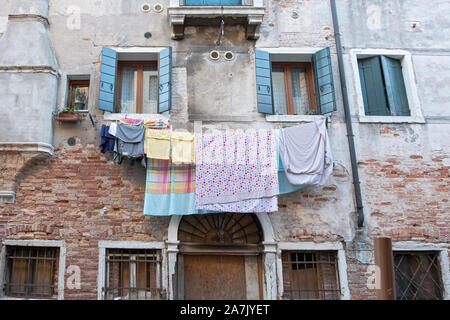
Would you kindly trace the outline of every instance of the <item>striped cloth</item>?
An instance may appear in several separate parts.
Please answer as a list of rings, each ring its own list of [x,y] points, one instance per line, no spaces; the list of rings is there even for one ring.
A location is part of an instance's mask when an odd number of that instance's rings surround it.
[[[162,194],[177,193],[175,194],[191,193],[195,192],[195,166],[191,164],[172,166],[169,160],[162,160],[152,159],[148,161],[146,188],[146,193],[158,194]]]
[[[195,165],[191,164],[179,165],[170,164],[170,160],[147,159],[147,172],[146,191],[144,205],[144,215],[160,216],[181,215],[198,214],[215,213],[218,211],[199,210],[195,208]]]

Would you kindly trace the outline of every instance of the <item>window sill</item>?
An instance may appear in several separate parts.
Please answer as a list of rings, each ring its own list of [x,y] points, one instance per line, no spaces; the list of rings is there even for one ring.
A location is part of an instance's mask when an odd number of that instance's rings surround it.
[[[271,122],[312,122],[319,121],[325,119],[325,116],[321,115],[266,115],[266,121]],[[332,118],[329,118],[329,122],[330,120]]]
[[[127,116],[127,118],[137,119],[146,120],[150,120],[159,119],[168,120],[171,118],[162,114],[133,114],[111,113],[105,112],[103,120],[108,121],[118,121],[126,116]]]
[[[422,124],[426,123],[424,117],[420,116],[359,116],[359,122],[362,123],[417,123]]]

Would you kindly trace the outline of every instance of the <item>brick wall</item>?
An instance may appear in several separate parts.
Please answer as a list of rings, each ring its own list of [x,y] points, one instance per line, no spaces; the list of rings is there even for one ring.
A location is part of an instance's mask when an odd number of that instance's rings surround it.
[[[167,234],[169,217],[143,217],[143,204],[145,188],[145,171],[138,162],[132,168],[125,162],[121,165],[116,165],[110,159],[110,155],[102,155],[95,145],[82,146],[79,142],[74,147],[60,146],[55,152],[55,156],[48,160],[42,161],[24,170],[22,184],[16,189],[16,204],[0,204],[0,239],[17,239],[66,240],[66,268],[73,264],[81,268],[81,290],[71,290],[65,287],[65,299],[97,299],[98,249],[98,240],[162,241]],[[108,210],[102,213],[103,208]]]

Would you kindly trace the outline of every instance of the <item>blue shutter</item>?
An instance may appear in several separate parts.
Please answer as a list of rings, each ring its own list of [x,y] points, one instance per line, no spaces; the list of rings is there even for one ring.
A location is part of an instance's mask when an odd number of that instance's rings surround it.
[[[378,115],[382,116],[387,115],[391,115],[387,103],[384,85],[379,56],[365,59],[359,59],[358,62],[360,78],[365,110],[365,115]]]
[[[330,48],[328,47],[317,52],[313,55],[314,71],[316,89],[317,93],[317,97],[318,107],[321,114],[325,114],[330,113],[337,110],[332,66]]]
[[[168,47],[160,51],[159,58],[159,92],[158,111],[159,113],[171,110],[172,90],[172,47]]]
[[[274,114],[273,102],[272,97],[272,90],[271,67],[270,55],[267,51],[256,50],[255,53],[256,75],[257,102],[258,108],[258,112],[268,114]]]
[[[410,116],[410,111],[403,77],[402,68],[400,61],[395,59],[390,58],[385,56],[381,56],[381,62],[384,78],[387,97],[389,107],[391,111],[391,115],[398,116]]]
[[[117,61],[117,52],[114,50],[103,46],[102,51],[101,69],[100,80],[100,84],[99,99],[98,108],[105,111],[114,112],[114,102],[116,81]]]

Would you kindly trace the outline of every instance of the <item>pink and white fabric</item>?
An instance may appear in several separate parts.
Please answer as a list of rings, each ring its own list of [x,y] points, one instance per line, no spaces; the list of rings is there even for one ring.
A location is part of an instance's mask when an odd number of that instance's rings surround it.
[[[277,172],[278,166],[275,144],[275,136],[271,130],[261,129],[263,130],[231,130],[223,132],[216,131],[211,133],[197,134],[195,138],[196,154],[196,209],[232,212],[269,212],[278,211],[278,199],[279,189]]]

